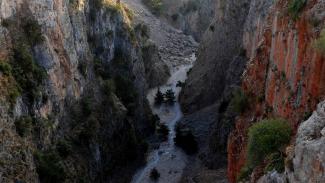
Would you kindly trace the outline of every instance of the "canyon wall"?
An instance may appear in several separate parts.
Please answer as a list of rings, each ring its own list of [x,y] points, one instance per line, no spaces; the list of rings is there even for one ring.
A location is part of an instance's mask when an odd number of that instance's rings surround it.
[[[179,123],[180,127],[190,130],[195,137],[199,145],[198,159],[202,169],[216,169],[225,167],[227,160],[227,154],[226,150],[228,135],[232,129],[236,112],[231,111],[229,105],[233,91],[237,90],[240,84],[240,78],[245,67],[246,61],[246,53],[242,45],[243,31],[247,14],[248,16],[250,0],[244,1],[226,1],[220,0],[211,5],[216,7],[215,13],[215,17],[203,35],[196,62],[188,74],[188,78],[181,92],[180,101],[185,116]],[[200,174],[196,167],[194,170],[187,175],[194,177]]]
[[[118,5],[109,0],[56,0],[52,1],[42,0],[0,0],[0,82],[1,99],[0,106],[0,182],[128,182],[137,166],[143,162],[146,149],[145,136],[151,134],[155,126],[155,121],[148,107],[145,96],[149,78],[156,77],[161,67],[150,67],[161,60],[155,56],[149,56],[144,60],[142,56],[143,47],[147,40],[146,29],[132,24],[132,12],[122,4]],[[152,55],[157,55],[157,49],[152,49]]]
[[[186,34],[192,35],[196,40],[200,41],[206,30],[212,22],[216,12],[217,7],[216,0],[180,0],[176,1],[172,0],[162,0],[163,10],[161,14],[163,18],[164,18],[172,25],[178,29],[182,30]]]
[[[315,49],[315,41],[319,36],[321,31],[324,26],[324,1],[308,1],[297,19],[289,15],[288,10],[288,1],[281,0],[273,3],[269,8],[262,24],[259,15],[255,22],[255,31],[247,31],[244,35],[244,44],[250,55],[248,64],[242,79],[242,88],[249,98],[249,106],[247,110],[236,119],[236,126],[230,136],[228,146],[228,176],[231,182],[235,182],[240,170],[245,164],[246,155],[247,131],[250,125],[264,118],[280,117],[288,120],[295,132],[301,121],[310,115],[311,111],[316,110],[316,104],[324,99],[325,91],[325,72],[324,55]],[[255,178],[260,176],[257,169],[254,173]],[[252,24],[248,21],[247,25]]]
[[[293,1],[283,0],[274,1],[262,0],[253,0],[249,1],[218,1],[215,20],[206,31],[202,39],[197,61],[190,73],[180,98],[183,109],[186,115],[180,123],[185,128],[190,128],[199,142],[208,143],[198,154],[203,164],[211,168],[218,168],[224,154],[228,155],[228,177],[230,182],[236,182],[238,176],[246,161],[246,152],[248,128],[254,123],[266,118],[280,117],[288,120],[294,131],[293,137],[294,141],[298,126],[303,120],[307,119],[320,101],[324,100],[325,90],[324,84],[325,78],[324,54],[315,48],[315,42],[324,28],[325,16],[324,12],[325,2],[321,0],[307,1],[295,16],[288,11],[289,4]],[[231,107],[232,94],[238,86],[247,98],[248,103],[243,112],[234,112]],[[259,177],[263,175],[262,169],[255,169],[250,180],[255,183]],[[208,129],[194,128],[201,124],[208,124]],[[195,119],[205,113],[207,117],[200,119]],[[312,177],[313,172],[304,173],[308,177]],[[268,174],[265,180],[271,177],[277,174]],[[323,163],[311,157],[312,161]],[[321,164],[316,171],[322,171]],[[301,168],[301,164],[296,166],[297,170]],[[321,180],[316,177],[312,180]],[[240,6],[240,10],[235,9]]]

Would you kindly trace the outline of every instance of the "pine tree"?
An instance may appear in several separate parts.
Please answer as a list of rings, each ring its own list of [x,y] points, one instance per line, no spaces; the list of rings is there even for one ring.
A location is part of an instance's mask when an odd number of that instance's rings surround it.
[[[169,104],[173,104],[175,101],[175,94],[173,90],[172,89],[168,89],[170,90],[167,90],[165,94],[166,102]]]
[[[161,93],[160,88],[158,88],[155,98],[155,104],[158,105],[162,104],[164,101],[164,96],[162,92]]]

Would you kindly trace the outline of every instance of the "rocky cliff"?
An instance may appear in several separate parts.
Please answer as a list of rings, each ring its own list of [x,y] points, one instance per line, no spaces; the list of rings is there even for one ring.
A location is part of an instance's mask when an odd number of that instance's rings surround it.
[[[235,130],[230,135],[228,146],[228,175],[231,182],[235,182],[239,172],[245,163],[246,155],[247,129],[251,124],[264,118],[281,117],[288,120],[294,130],[296,130],[300,122],[309,115],[315,109],[318,102],[323,99],[325,94],[324,85],[325,78],[324,55],[315,48],[315,40],[319,38],[321,30],[324,26],[324,1],[309,1],[293,15],[289,10],[290,2],[285,0],[281,0],[273,3],[274,4],[260,2],[253,5],[260,10],[264,7],[267,9],[265,19],[261,16],[256,16],[256,11],[250,13],[254,16],[253,21],[248,21],[247,24],[255,25],[255,31],[247,31],[244,35],[244,44],[249,54],[249,61],[242,80],[242,88],[248,96],[250,103],[247,111],[237,118]],[[258,178],[257,172],[254,172]]]
[[[151,68],[153,59],[156,65],[160,59],[155,56],[147,56],[144,60],[142,52],[148,39],[146,27],[132,24],[132,12],[123,4],[117,4],[110,0],[72,0],[68,1],[60,0],[49,1],[45,0],[0,0],[0,18],[1,22],[0,31],[0,88],[1,92],[0,117],[0,182],[128,182],[136,165],[142,162],[146,148],[144,137],[152,132],[155,122],[148,108],[145,95],[150,78],[157,77],[160,67]],[[152,48],[152,55],[157,54],[157,49]]]
[[[293,140],[300,122],[309,116],[319,102],[324,99],[324,83],[325,79],[324,68],[324,54],[317,46],[317,40],[321,40],[321,32],[324,27],[324,1],[290,1],[286,0],[270,1],[263,1],[252,0],[250,1],[218,1],[215,21],[209,26],[202,39],[197,61],[189,75],[180,99],[184,110],[187,114],[181,124],[187,128],[191,128],[199,143],[204,139],[209,139],[207,148],[199,157],[208,166],[216,168],[221,159],[220,154],[225,154],[224,150],[227,145],[228,166],[228,177],[230,182],[236,182],[239,173],[246,161],[246,149],[248,128],[254,123],[266,118],[280,117],[288,120],[294,131]],[[240,94],[245,102],[242,109],[236,112],[232,102],[237,100],[233,89],[240,85]],[[264,173],[259,170],[254,170],[251,181],[255,181]],[[201,124],[208,124],[205,129],[197,128]],[[205,118],[197,119],[196,117],[204,114]],[[226,146],[229,132],[231,132]]]
[[[233,92],[240,84],[240,78],[245,67],[246,61],[246,51],[242,48],[243,30],[247,14],[248,15],[250,0],[247,1],[218,1],[211,5],[217,7],[214,19],[207,29],[202,38],[197,60],[192,69],[188,74],[188,78],[182,91],[180,96],[180,100],[185,116],[179,123],[182,128],[189,129],[196,138],[200,147],[198,155],[200,163],[205,168],[215,169],[226,166],[226,150],[228,134],[230,133],[236,113],[230,110],[229,104]],[[193,175],[196,176],[198,172],[191,172],[189,176]]]
[[[280,174],[275,171],[268,173],[262,177],[256,182],[261,183],[266,183],[270,182],[283,183],[288,181],[291,182],[325,182],[324,171],[325,161],[323,156],[324,152],[324,144],[325,110],[325,105],[324,101],[317,105],[317,108],[310,117],[309,119],[302,123],[298,129],[295,141],[292,146],[287,147],[287,158],[286,169],[284,173]]]
[[[206,30],[209,26],[215,16],[216,11],[217,7],[216,0],[180,0],[176,1],[170,0],[162,0],[162,11],[161,16],[167,20],[170,24],[177,28],[181,30],[185,33],[193,36],[196,40],[200,41]]]

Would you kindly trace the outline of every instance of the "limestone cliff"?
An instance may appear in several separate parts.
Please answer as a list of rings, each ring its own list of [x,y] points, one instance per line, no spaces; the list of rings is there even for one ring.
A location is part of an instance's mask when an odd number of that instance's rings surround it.
[[[117,4],[110,0],[52,0],[0,0],[0,87],[1,93],[0,112],[0,182],[128,182],[136,165],[142,162],[146,147],[144,137],[152,132],[154,125],[154,121],[148,109],[145,97],[147,86],[147,79],[155,76],[158,71],[150,70],[152,58],[142,59],[142,48],[147,39],[145,27],[132,25],[132,12],[123,4]],[[152,54],[154,55],[157,50],[153,49]],[[155,62],[159,62],[159,58],[155,58]]]
[[[237,176],[245,161],[246,154],[247,132],[248,127],[253,123],[265,118],[280,117],[287,119],[290,123],[293,129],[297,129],[299,123],[311,113],[316,108],[316,104],[324,98],[325,90],[324,91],[325,74],[324,55],[315,48],[315,41],[319,36],[321,31],[324,26],[324,1],[308,1],[297,18],[288,13],[289,2],[285,0],[279,0],[271,4],[263,3],[269,7],[264,19],[260,16],[255,16],[255,31],[249,31],[245,34],[244,41],[246,49],[250,55],[248,64],[243,76],[242,84],[242,88],[248,96],[250,102],[249,107],[246,112],[237,118],[235,130],[230,135],[228,146],[228,175],[231,182],[235,182]],[[255,171],[255,177],[260,176]],[[252,22],[247,22],[248,26]]]
[[[252,0],[250,1],[217,1],[216,21],[209,26],[202,39],[197,62],[190,73],[180,98],[184,110],[187,114],[181,123],[191,129],[199,142],[208,138],[208,150],[204,150],[199,156],[201,160],[211,167],[215,168],[216,162],[221,159],[219,155],[224,153],[223,145],[229,134],[227,151],[228,155],[228,177],[230,182],[235,182],[240,171],[246,160],[247,131],[250,126],[261,119],[279,117],[287,119],[296,133],[299,123],[309,116],[319,102],[324,99],[325,92],[324,87],[325,78],[324,55],[320,50],[316,48],[315,43],[324,28],[324,0],[308,1],[297,6],[292,10],[293,1],[283,0],[274,1],[264,0]],[[241,89],[247,98],[248,105],[242,113],[233,113],[231,108],[232,92],[235,87],[241,84]],[[253,174],[253,182],[264,173],[257,169]],[[208,124],[204,130],[194,127],[202,124]],[[197,119],[196,117],[204,114],[208,117]],[[240,6],[240,10],[235,8]]]
[[[324,101],[317,105],[317,108],[310,117],[310,118],[301,124],[298,129],[295,142],[287,148],[287,158],[286,169],[284,173],[280,174],[275,171],[269,173],[260,178],[257,182],[260,183],[264,183],[273,182],[277,183],[294,182],[304,182],[308,183],[317,182],[325,182],[324,172],[325,160],[323,155],[325,151],[324,140],[325,130],[325,105]]]

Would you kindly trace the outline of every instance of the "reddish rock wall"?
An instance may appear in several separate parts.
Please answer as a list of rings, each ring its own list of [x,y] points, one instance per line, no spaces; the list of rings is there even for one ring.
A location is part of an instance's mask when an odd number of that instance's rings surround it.
[[[325,97],[325,56],[318,52],[314,47],[314,40],[318,38],[321,29],[324,28],[325,18],[320,12],[325,11],[325,2],[315,0],[309,1],[302,13],[300,19],[295,22],[290,17],[287,12],[287,0],[280,0],[272,9],[268,16],[263,28],[262,35],[255,35],[257,44],[255,51],[248,64],[243,77],[242,89],[248,94],[250,102],[250,108],[237,119],[235,130],[231,133],[228,143],[228,175],[230,182],[235,182],[237,175],[244,164],[246,155],[245,149],[247,138],[247,130],[251,123],[256,122],[265,117],[281,117],[287,119],[293,128],[297,129],[298,124],[312,111],[316,108],[316,104]],[[313,24],[317,18],[318,25]],[[246,45],[256,45],[252,43]]]

